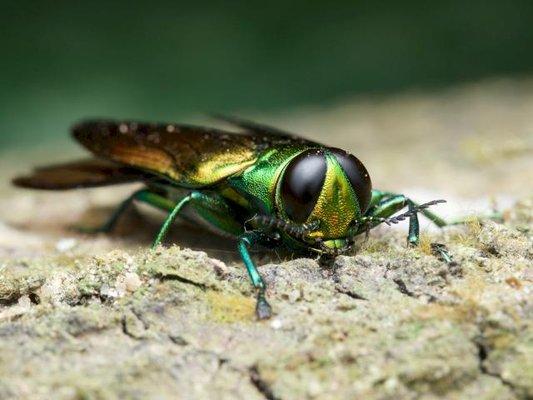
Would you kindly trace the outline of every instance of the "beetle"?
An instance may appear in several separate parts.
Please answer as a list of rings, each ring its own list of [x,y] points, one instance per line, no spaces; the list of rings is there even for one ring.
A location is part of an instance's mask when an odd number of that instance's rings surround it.
[[[447,222],[427,209],[445,200],[436,200],[420,205],[402,194],[373,189],[368,171],[360,160],[346,151],[321,144],[272,127],[233,117],[217,116],[237,128],[232,131],[171,123],[156,124],[133,121],[99,120],[84,120],[72,127],[72,136],[95,156],[90,159],[35,169],[32,174],[13,179],[13,183],[20,187],[49,190],[62,190],[141,182],[145,186],[130,196],[98,231],[110,232],[124,211],[135,201],[146,203],[169,213],[152,245],[159,246],[175,220],[185,208],[192,209],[196,217],[217,233],[237,238],[237,247],[257,294],[256,313],[259,320],[268,318],[273,314],[265,295],[266,286],[250,255],[250,248],[259,245],[270,247],[284,246],[295,251],[334,256],[347,251],[353,244],[354,238],[383,223],[391,225],[409,218],[408,243],[416,246],[419,242],[418,212],[423,214],[439,227],[445,226]]]

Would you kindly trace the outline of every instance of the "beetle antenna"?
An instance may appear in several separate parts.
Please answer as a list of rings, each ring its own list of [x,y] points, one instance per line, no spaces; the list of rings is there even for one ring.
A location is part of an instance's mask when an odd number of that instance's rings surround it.
[[[435,200],[419,205],[414,206],[413,208],[406,212],[392,217],[386,218],[374,217],[370,217],[365,221],[369,226],[371,222],[376,222],[379,224],[384,223],[390,226],[393,224],[397,224],[425,209],[429,208],[431,206],[441,203],[445,203],[447,200],[439,199],[440,200]]]
[[[260,215],[258,214],[246,221],[245,225],[260,226],[266,228],[273,229],[277,229],[282,231],[295,238],[304,239],[310,231],[316,229],[318,221],[313,222],[306,224],[295,224],[289,221],[284,220],[279,218],[267,215]]]

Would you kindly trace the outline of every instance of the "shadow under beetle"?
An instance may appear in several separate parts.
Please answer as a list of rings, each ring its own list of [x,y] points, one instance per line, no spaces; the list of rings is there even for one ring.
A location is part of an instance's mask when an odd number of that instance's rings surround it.
[[[265,297],[266,287],[249,254],[249,249],[257,244],[269,247],[284,246],[293,250],[334,256],[349,249],[355,236],[365,233],[383,222],[390,225],[409,218],[408,244],[417,245],[419,241],[418,212],[440,227],[447,225],[444,220],[426,209],[445,200],[437,200],[419,205],[404,195],[372,189],[371,179],[364,165],[354,156],[341,149],[328,147],[274,128],[231,117],[217,117],[239,128],[239,132],[176,124],[153,124],[133,121],[89,120],[81,122],[72,128],[73,137],[98,158],[35,169],[31,175],[14,179],[14,184],[21,187],[49,190],[61,190],[102,186],[143,181],[145,187],[130,196],[98,231],[107,232],[113,228],[121,215],[134,200],[146,203],[169,213],[153,244],[159,246],[172,224],[185,207],[194,210],[195,217],[219,233],[238,238],[238,249],[257,294],[256,314],[259,319],[269,318],[273,312]],[[393,216],[406,207],[407,212]]]

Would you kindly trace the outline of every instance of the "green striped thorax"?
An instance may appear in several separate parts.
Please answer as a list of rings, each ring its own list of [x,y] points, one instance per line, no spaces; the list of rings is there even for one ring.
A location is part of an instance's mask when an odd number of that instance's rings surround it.
[[[320,241],[322,249],[339,250],[345,248],[351,238],[351,233],[367,209],[370,203],[372,187],[369,175],[363,164],[354,156],[340,149],[334,148],[305,149],[292,158],[285,166],[280,175],[276,185],[275,202],[278,217],[284,220],[288,220],[295,224],[300,224],[313,227],[306,235],[306,239],[310,242]]]

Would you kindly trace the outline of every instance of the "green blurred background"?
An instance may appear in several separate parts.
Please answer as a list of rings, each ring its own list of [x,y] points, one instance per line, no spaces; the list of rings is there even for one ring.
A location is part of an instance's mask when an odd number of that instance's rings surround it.
[[[412,88],[431,89],[494,76],[529,75],[533,70],[533,0],[483,1],[342,1],[198,2],[156,1],[142,2],[122,1],[2,1],[0,17],[1,65],[0,88],[0,149],[36,144],[64,142],[68,127],[74,120],[89,116],[127,117],[154,120],[193,120],[205,112],[215,111],[242,114],[281,113],[304,106],[326,106],[368,93],[390,93]]]

